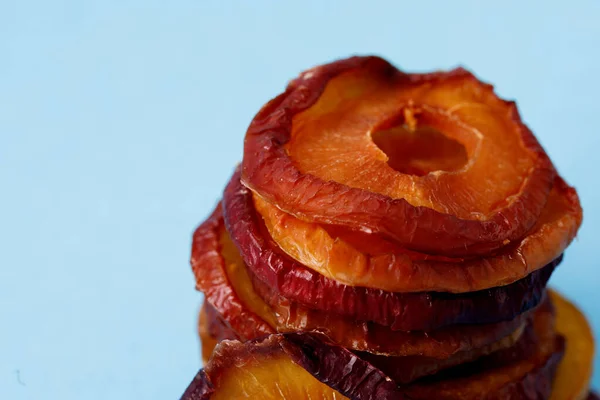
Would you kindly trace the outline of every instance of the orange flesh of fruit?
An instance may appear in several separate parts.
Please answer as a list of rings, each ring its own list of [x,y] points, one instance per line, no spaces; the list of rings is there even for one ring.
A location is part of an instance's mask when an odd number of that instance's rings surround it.
[[[204,366],[208,361],[213,351],[218,342],[216,338],[212,337],[208,330],[208,325],[207,316],[205,308],[205,304],[203,304],[199,314],[198,325],[198,331],[201,342],[201,355]]]
[[[551,400],[581,400],[586,399],[589,389],[588,385],[592,374],[595,347],[593,334],[591,328],[584,315],[571,303],[555,291],[549,291],[556,311],[556,332],[566,337],[566,349],[563,359],[559,365],[553,389]]]
[[[392,292],[406,292],[439,291],[455,293],[470,292],[510,284],[546,265],[559,256],[573,239],[581,222],[582,216],[576,193],[558,178],[536,225],[525,239],[494,256],[462,260],[425,256],[406,251],[374,235],[351,232],[342,228],[334,230],[318,224],[303,221],[281,210],[257,196],[253,196],[256,211],[260,214],[271,237],[284,252],[302,264],[327,277],[349,286],[364,286]]]
[[[381,194],[393,199],[404,199],[414,206],[422,206],[465,219],[482,220],[520,193],[526,178],[536,165],[537,154],[523,143],[520,133],[522,128],[509,118],[511,107],[494,95],[490,87],[478,82],[466,73],[455,72],[455,76],[429,84],[391,77],[362,68],[342,73],[329,81],[315,104],[293,117],[291,137],[286,146],[288,154],[302,173],[316,176],[325,181],[336,181],[347,186]],[[427,128],[433,128],[449,138],[442,140],[438,135],[429,135],[416,149],[446,144],[451,171],[463,163],[460,174],[439,170],[426,174],[405,174],[389,166],[389,156],[373,142],[373,135],[378,143],[384,143],[380,136],[390,132],[377,133],[404,124],[416,134],[427,132]],[[411,146],[410,139],[401,135],[394,140],[393,147]],[[437,166],[430,164],[420,172]]]
[[[235,365],[221,377],[218,383],[218,389],[210,399],[216,400],[247,399],[292,399],[321,400],[348,399],[336,391],[320,382],[301,367],[296,364],[285,354],[280,356],[270,357],[266,359],[254,360],[240,366]]]
[[[277,346],[269,352],[263,351],[257,354],[232,354],[215,368],[209,364],[209,375],[216,390],[211,397],[211,400],[254,399],[272,400],[276,399],[321,400],[331,400],[348,399],[338,392],[319,381],[303,368],[292,361],[290,357]],[[214,357],[219,357],[219,349]]]
[[[238,251],[224,227],[220,228],[220,236],[221,254],[223,257],[225,265],[225,272],[229,282],[244,306],[257,315],[269,325],[274,328],[278,325],[273,312],[269,306],[254,291],[244,263]]]

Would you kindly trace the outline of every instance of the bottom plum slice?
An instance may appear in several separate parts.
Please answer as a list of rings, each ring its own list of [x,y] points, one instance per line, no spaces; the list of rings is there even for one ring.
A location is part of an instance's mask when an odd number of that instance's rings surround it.
[[[285,340],[282,335],[272,335],[261,341],[254,341],[245,343],[225,340],[218,345],[209,364],[198,373],[182,397],[181,400],[197,400],[246,399],[310,399],[321,400],[346,399],[348,398],[313,377],[309,372],[293,361],[282,345]]]
[[[383,372],[355,354],[341,347],[327,343],[326,338],[318,334],[302,333],[279,334],[244,343],[225,340],[217,346],[209,363],[196,377],[181,399],[188,400],[256,398],[260,399],[464,399],[549,399],[554,373],[563,353],[564,341],[549,328],[553,314],[547,308],[535,313],[533,325],[537,339],[534,349],[527,357],[493,355],[489,358],[409,385],[398,385]]]

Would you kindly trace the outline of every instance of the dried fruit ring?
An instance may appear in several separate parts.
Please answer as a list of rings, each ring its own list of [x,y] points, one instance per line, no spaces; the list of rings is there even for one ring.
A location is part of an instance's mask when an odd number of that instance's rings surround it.
[[[549,264],[561,254],[574,238],[581,221],[581,210],[576,192],[557,176],[546,204],[536,224],[523,239],[517,241],[492,255],[462,259],[425,255],[409,251],[384,239],[380,235],[353,232],[348,229],[306,222],[282,211],[254,195],[254,209],[259,213],[270,236],[281,250],[300,263],[320,274],[345,285],[367,287],[393,292],[412,292],[433,291],[457,293],[471,292],[510,284]]]
[[[483,83],[467,71],[459,69],[446,73],[406,74],[377,57],[355,57],[309,70],[290,83],[286,91],[266,105],[250,124],[245,141],[242,180],[245,185],[282,210],[306,221],[345,226],[351,229],[382,233],[406,248],[424,253],[457,256],[486,254],[524,236],[536,222],[547,200],[556,173],[551,162],[531,132],[521,121],[514,103],[501,100],[495,95],[491,86]]]

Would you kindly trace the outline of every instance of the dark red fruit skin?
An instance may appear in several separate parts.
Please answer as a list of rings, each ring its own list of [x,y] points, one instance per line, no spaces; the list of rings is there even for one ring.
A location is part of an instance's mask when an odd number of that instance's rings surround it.
[[[210,380],[205,371],[202,368],[196,375],[184,393],[179,400],[206,400],[210,399],[215,390]]]
[[[227,339],[231,340],[240,338],[240,335],[235,332],[223,318],[219,312],[209,303],[205,301],[204,307],[206,314],[206,319],[208,323],[208,332],[210,336],[218,341],[221,341]]]
[[[468,325],[450,326],[429,332],[417,331],[392,331],[387,327],[371,322],[357,321],[335,314],[330,314],[317,310],[309,309],[280,296],[256,278],[249,272],[256,294],[272,307],[280,324],[279,332],[298,332],[317,331],[328,337],[331,342],[354,351],[362,351],[384,355],[382,359],[392,360],[402,358],[404,366],[419,361],[431,366],[433,359],[446,361],[457,353],[473,351],[490,345],[512,334],[524,325],[530,317],[530,312],[519,315],[512,320],[490,325]],[[403,368],[402,373],[408,372],[408,368]],[[430,358],[429,363],[422,358]],[[406,381],[399,378],[399,382]]]
[[[600,397],[594,392],[590,392],[587,398],[587,400],[600,400]]]
[[[269,236],[262,221],[254,209],[251,192],[240,183],[240,172],[238,168],[225,190],[222,204],[226,227],[246,264],[256,277],[285,297],[307,307],[350,317],[360,321],[372,321],[396,330],[408,331],[415,330],[429,331],[453,324],[488,324],[506,321],[536,306],[544,295],[546,284],[556,266],[560,263],[562,256],[543,268],[510,285],[462,294],[452,294],[436,292],[406,293],[387,292],[376,289],[344,285],[303,266],[281,251]]]
[[[222,258],[220,254],[219,233],[222,222],[222,209],[220,203],[207,220],[200,225],[194,233],[193,238],[191,261],[192,269],[196,278],[196,289],[203,291],[205,295],[205,301],[217,311],[229,325],[235,327],[234,332],[239,335],[238,339],[245,340],[275,332],[272,328],[258,316],[246,308],[233,290],[227,278]]]
[[[385,196],[332,181],[325,181],[313,175],[300,173],[283,146],[289,141],[294,115],[312,106],[322,94],[328,81],[341,73],[356,69],[369,68],[392,81],[405,80],[411,82],[433,83],[440,79],[452,79],[456,77],[477,80],[475,76],[461,68],[447,73],[419,74],[405,74],[383,59],[376,57],[353,57],[314,68],[302,74],[288,85],[286,91],[266,104],[253,119],[246,134],[242,167],[242,179],[244,184],[281,209],[302,219],[325,224],[341,225],[352,229],[378,232],[390,237],[406,248],[425,253],[452,256],[470,256],[487,254],[523,237],[538,219],[550,191],[556,171],[533,134],[522,122],[514,102],[507,102],[511,111],[507,117],[518,126],[523,142],[538,158],[537,165],[524,184],[523,196],[510,205],[497,211],[487,220],[481,221],[462,219],[424,207],[415,207],[403,199],[391,199]],[[484,84],[485,88],[491,89],[491,85]]]
[[[351,399],[356,400],[381,399],[387,400],[398,399],[396,400],[409,399],[402,392],[396,383],[371,364],[349,351],[339,346],[326,344],[325,339],[318,334],[300,333],[285,334],[286,340],[282,344],[287,353],[291,356],[292,360],[301,366],[321,382],[331,387]]]
[[[419,390],[410,390],[410,385],[404,387],[398,386],[380,370],[371,364],[340,347],[327,345],[313,335],[291,334],[286,336],[288,341],[297,345],[287,352],[296,363],[300,365],[322,382],[335,389],[350,398],[358,400],[368,399],[446,399],[433,391],[431,396],[420,397]],[[564,341],[563,337],[557,337],[554,351],[546,357],[539,360],[538,367],[531,371],[522,379],[508,383],[495,392],[487,393],[472,393],[466,394],[460,400],[477,400],[481,399],[490,400],[543,400],[550,397],[553,378],[564,351]],[[294,353],[300,347],[303,351],[294,358]],[[458,400],[458,398],[446,398],[450,400]],[[347,366],[352,366],[350,373]]]
[[[498,350],[490,355],[481,356],[475,351],[468,352],[464,358],[459,357],[458,359],[451,357],[439,360],[434,358],[418,356],[394,357],[373,354],[366,352],[357,352],[358,356],[375,366],[399,384],[407,384],[413,382],[418,379],[433,375],[452,368],[460,368],[465,365],[477,361],[479,365],[485,364],[491,367],[509,364],[518,360],[532,355],[536,345],[534,336],[531,331],[532,329],[529,323],[525,331],[519,339],[511,348]],[[485,360],[490,360],[486,363],[481,361]]]

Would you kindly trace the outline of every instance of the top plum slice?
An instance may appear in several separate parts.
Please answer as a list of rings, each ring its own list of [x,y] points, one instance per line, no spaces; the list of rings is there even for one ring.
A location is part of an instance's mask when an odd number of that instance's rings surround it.
[[[522,123],[514,103],[499,99],[491,88],[463,69],[427,74],[405,74],[378,57],[356,57],[311,69],[289,84],[285,92],[268,103],[253,120],[246,135],[242,168],[242,182],[262,198],[295,217],[310,222],[343,226],[350,229],[383,234],[405,248],[423,253],[459,257],[487,254],[524,237],[537,221],[547,201],[556,173],[551,162],[529,129]]]

